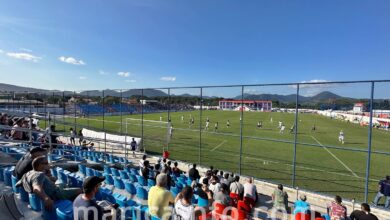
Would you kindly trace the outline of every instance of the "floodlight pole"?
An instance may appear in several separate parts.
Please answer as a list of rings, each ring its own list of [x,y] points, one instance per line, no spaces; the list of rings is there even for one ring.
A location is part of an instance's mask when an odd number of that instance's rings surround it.
[[[373,103],[375,83],[373,82],[371,82],[371,88],[370,107],[370,115],[368,133],[368,144],[366,169],[366,173],[365,192],[365,196],[364,200],[366,204],[368,200],[369,187],[370,169],[371,164],[372,136],[372,127],[373,109]]]
[[[293,161],[293,165],[292,182],[292,187],[294,188],[296,184],[296,165],[297,147],[297,137],[298,131],[297,133],[298,127],[298,123],[297,125],[298,119],[298,110],[299,98],[299,94],[300,84],[297,84],[296,100],[295,115],[295,119],[294,126],[295,130],[294,135],[294,148]]]
[[[201,156],[202,140],[202,119],[203,103],[203,89],[201,86],[200,91],[200,110],[199,127],[199,154],[198,163],[200,166],[201,162]]]
[[[243,103],[244,97],[244,86],[241,86],[241,113],[240,129],[240,147],[239,164],[239,173],[241,176],[242,172],[242,157],[243,139],[243,119],[244,121],[243,115],[244,107]]]

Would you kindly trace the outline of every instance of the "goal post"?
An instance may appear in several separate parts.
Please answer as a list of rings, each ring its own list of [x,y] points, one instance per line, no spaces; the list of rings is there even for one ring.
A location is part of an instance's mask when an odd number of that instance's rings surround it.
[[[168,148],[171,138],[170,129],[171,123],[166,121],[146,120],[139,119],[135,118],[125,118],[125,130],[126,134],[132,134],[142,137],[142,142],[140,148],[144,148],[143,149],[145,153],[146,149],[145,143],[158,145],[153,147],[163,146],[163,152],[166,146]]]

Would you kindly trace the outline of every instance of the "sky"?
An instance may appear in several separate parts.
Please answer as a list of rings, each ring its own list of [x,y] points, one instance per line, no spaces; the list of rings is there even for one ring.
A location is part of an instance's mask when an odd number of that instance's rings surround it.
[[[242,1],[224,0],[139,0],[82,0],[54,1],[50,0],[28,1],[0,0],[0,82],[38,88],[65,90],[150,88],[163,87],[279,83],[322,81],[379,80],[390,78],[390,1],[332,0],[325,1],[255,0]],[[344,93],[367,95],[370,87],[361,92],[358,85]],[[246,92],[261,93],[265,88],[248,88]],[[214,95],[222,90],[216,89],[208,95]],[[320,91],[322,87],[316,87],[313,91]],[[382,86],[385,92],[390,86]]]

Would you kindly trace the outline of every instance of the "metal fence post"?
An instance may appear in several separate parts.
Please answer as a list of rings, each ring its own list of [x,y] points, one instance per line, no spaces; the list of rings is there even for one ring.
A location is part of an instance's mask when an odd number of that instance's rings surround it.
[[[146,152],[144,145],[144,112],[143,105],[142,101],[140,101],[141,107],[141,149],[145,150],[144,151],[145,154]],[[144,89],[141,89],[141,100],[145,99],[144,98]]]
[[[241,86],[241,106],[240,125],[240,144],[239,161],[239,174],[242,175],[242,160],[243,136],[243,120],[244,122],[243,114],[244,108],[243,104],[244,94],[244,86]]]
[[[105,120],[105,109],[104,111],[105,103],[105,97],[104,90],[102,90],[102,117],[103,121],[102,119],[102,124],[104,135],[104,152],[107,153],[107,142],[106,137]],[[113,152],[113,147],[112,150]],[[113,153],[112,151],[111,154]]]
[[[372,126],[373,108],[374,89],[374,82],[371,82],[371,88],[370,107],[370,114],[368,136],[368,147],[367,154],[366,173],[365,190],[364,201],[367,203],[368,200],[369,186],[370,168],[371,164],[371,152],[372,144],[371,146],[372,138]]]
[[[203,89],[201,86],[200,91],[200,108],[199,131],[199,148],[198,163],[200,166],[201,162],[201,156],[202,140],[202,119],[203,103]]]
[[[171,101],[170,88],[168,88],[168,121],[167,119],[168,123],[170,120],[170,109],[171,105],[170,107]],[[169,144],[170,138],[169,140],[167,136],[166,140],[167,139],[166,145],[167,149],[165,150],[169,151]],[[171,128],[166,128],[169,129]],[[169,123],[167,124],[169,125]],[[164,152],[164,149],[163,150]]]
[[[294,126],[295,130],[294,137],[294,147],[293,162],[293,166],[292,183],[292,187],[294,187],[295,189],[296,181],[296,166],[297,142],[297,137],[298,131],[297,133],[298,127],[298,113],[299,95],[299,90],[300,84],[297,84],[296,100],[295,115],[295,119]]]
[[[74,102],[74,106],[73,104],[74,108],[74,126],[75,132],[77,132],[77,128],[76,115],[76,94],[75,90],[73,94]],[[45,111],[46,113],[46,110]]]

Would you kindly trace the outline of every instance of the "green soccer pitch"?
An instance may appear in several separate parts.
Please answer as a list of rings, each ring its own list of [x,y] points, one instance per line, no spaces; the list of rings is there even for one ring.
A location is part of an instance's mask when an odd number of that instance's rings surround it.
[[[217,169],[238,173],[240,161],[240,147],[242,142],[241,174],[288,185],[292,184],[294,146],[294,133],[289,132],[294,123],[295,113],[265,112],[243,112],[243,118],[242,141],[240,135],[240,121],[241,111],[214,111],[202,111],[202,129],[200,129],[200,111],[182,112],[171,112],[170,115],[173,128],[172,137],[167,139],[168,131],[167,124],[155,122],[144,122],[143,133],[144,137],[143,144],[148,153],[161,155],[168,142],[170,158],[208,166],[212,165]],[[298,117],[298,123],[296,167],[296,184],[299,188],[332,195],[337,194],[350,199],[355,198],[362,201],[364,197],[367,155],[368,141],[368,127],[363,127],[357,124],[350,123],[314,114],[300,113]],[[122,115],[122,129],[120,126],[121,116],[105,116],[105,130],[109,133],[125,132],[127,123],[128,135],[140,137],[142,131],[139,120],[126,120],[126,118],[141,119],[141,115]],[[378,180],[389,174],[390,156],[372,152],[371,159],[369,201],[376,195]],[[378,152],[388,152],[390,133],[386,131],[373,129],[372,138],[372,150]],[[87,126],[91,129],[102,129],[102,117],[77,118],[78,129]],[[161,116],[163,121],[167,121],[168,113],[162,113],[144,114],[144,120],[150,120],[159,121]],[[342,129],[345,135],[345,144],[339,143],[338,136]],[[285,131],[281,134],[278,126],[280,120],[285,126]],[[210,119],[209,130],[205,130],[206,118]],[[194,125],[189,125],[190,117],[194,117]],[[262,121],[262,128],[257,128],[257,121]],[[214,131],[215,122],[218,122],[218,131]],[[230,123],[230,127],[225,126],[228,119]],[[351,151],[347,149],[355,149],[361,151]],[[74,119],[68,119],[71,124]],[[311,130],[315,124],[316,130]],[[341,147],[337,149],[332,147]]]

